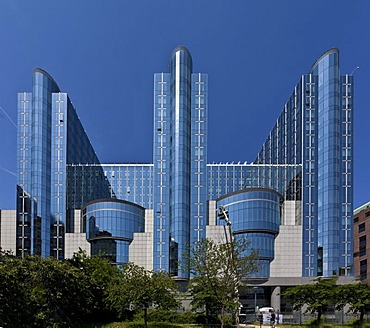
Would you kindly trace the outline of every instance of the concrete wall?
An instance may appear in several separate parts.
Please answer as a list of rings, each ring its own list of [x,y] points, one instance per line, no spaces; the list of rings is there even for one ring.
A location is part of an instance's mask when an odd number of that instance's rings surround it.
[[[270,263],[270,277],[302,277],[302,226],[280,226],[280,231],[278,235],[275,240],[275,256],[274,260]]]
[[[3,251],[8,251],[16,254],[16,210],[0,210],[0,246]]]
[[[129,250],[129,261],[134,263],[139,266],[143,267],[148,270],[153,270],[153,210],[152,209],[148,210],[145,210],[145,233],[134,233],[134,238],[130,245]]]
[[[80,248],[86,252],[89,257],[91,254],[91,248],[90,244],[86,239],[86,233],[81,232],[83,231],[81,215],[81,210],[74,210],[74,233],[65,233],[65,258],[72,258],[74,253],[78,252]]]

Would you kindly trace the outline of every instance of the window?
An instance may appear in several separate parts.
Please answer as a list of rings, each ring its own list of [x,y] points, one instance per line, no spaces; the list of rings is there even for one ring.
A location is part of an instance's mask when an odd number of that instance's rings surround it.
[[[365,231],[365,223],[361,223],[358,227],[358,232],[360,233]]]
[[[354,223],[357,223],[359,221],[359,217],[355,217],[357,218],[354,218]]]
[[[370,211],[369,211],[365,213],[365,216],[368,217],[370,216]]]
[[[362,260],[364,261],[360,261],[360,279],[362,280],[366,280],[367,278],[367,260]]]
[[[360,257],[366,255],[366,235],[359,238],[359,255]]]

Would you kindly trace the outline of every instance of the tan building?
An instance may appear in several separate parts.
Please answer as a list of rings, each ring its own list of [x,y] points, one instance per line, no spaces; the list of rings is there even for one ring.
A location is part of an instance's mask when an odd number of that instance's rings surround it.
[[[363,282],[364,281],[370,282],[370,202],[369,202],[354,210],[354,262],[355,276],[360,278]]]
[[[15,254],[16,250],[16,210],[0,210],[0,249],[5,252],[9,252]]]

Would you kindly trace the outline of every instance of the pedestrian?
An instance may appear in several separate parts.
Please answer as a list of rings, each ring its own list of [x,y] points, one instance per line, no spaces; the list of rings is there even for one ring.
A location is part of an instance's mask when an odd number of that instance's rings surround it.
[[[270,323],[272,328],[275,328],[275,324],[276,316],[274,312],[272,312],[270,316]]]

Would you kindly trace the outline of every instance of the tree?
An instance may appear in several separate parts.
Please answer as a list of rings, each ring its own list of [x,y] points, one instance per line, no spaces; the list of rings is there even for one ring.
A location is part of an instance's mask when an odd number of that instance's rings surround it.
[[[209,239],[203,239],[190,248],[189,257],[187,260],[190,271],[193,276],[189,284],[189,289],[193,296],[192,306],[196,308],[205,307],[207,317],[215,307],[219,310],[221,317],[221,327],[223,327],[225,322],[225,315],[228,310],[237,315],[239,308],[239,296],[238,292],[239,288],[246,284],[247,278],[258,270],[258,266],[257,262],[258,256],[258,252],[250,249],[250,244],[244,238],[221,244]]]
[[[92,322],[99,321],[103,318],[106,320],[113,320],[116,318],[115,313],[113,313],[106,301],[107,289],[111,282],[119,277],[120,273],[120,270],[108,260],[99,256],[89,257],[86,253],[86,251],[80,250],[74,254],[73,258],[68,261],[82,273],[86,276],[89,282],[89,288],[93,296],[92,313],[89,319]]]
[[[10,327],[23,327],[25,322],[29,322],[29,319],[32,318],[33,314],[30,296],[29,279],[30,281],[30,272],[25,262],[11,255],[1,252],[0,255],[0,323],[5,326]]]
[[[307,304],[307,311],[305,312],[317,313],[317,322],[320,322],[324,307],[331,303],[335,303],[335,285],[336,279],[325,279],[319,278],[315,284],[300,285],[289,288],[284,292],[282,293],[283,297],[288,299],[292,304],[294,310],[302,310],[303,305]]]
[[[0,258],[0,322],[9,327],[22,327],[27,325],[38,326],[70,326],[75,323],[82,322],[91,311],[92,297],[87,279],[79,270],[71,266],[67,262],[63,262],[53,258],[45,259],[38,257],[27,257],[20,259],[10,256],[2,255]]]
[[[355,284],[340,285],[337,287],[336,294],[336,305],[337,309],[342,309],[347,303],[350,307],[349,311],[360,314],[359,322],[360,320],[360,326],[362,326],[367,308],[370,308],[370,285],[365,283],[353,283]]]
[[[42,326],[46,325],[53,326],[69,326],[79,322],[83,322],[87,315],[91,313],[93,301],[93,296],[90,290],[89,282],[86,276],[76,268],[72,267],[68,262],[63,262],[54,258],[48,258],[44,259],[37,257],[29,257],[23,261],[28,261],[31,274],[30,276],[29,285],[31,297],[31,301],[34,309],[34,324]]]
[[[146,328],[148,319],[147,312],[148,308],[152,306],[156,308],[174,309],[179,306],[177,299],[176,301],[177,288],[177,284],[168,274],[161,272],[155,272],[149,271],[132,263],[128,263],[124,268],[118,280],[112,281],[108,289],[108,302],[110,302],[112,308],[116,310],[121,317],[126,309],[136,310],[137,309],[143,309],[144,313],[144,318],[145,326]]]

